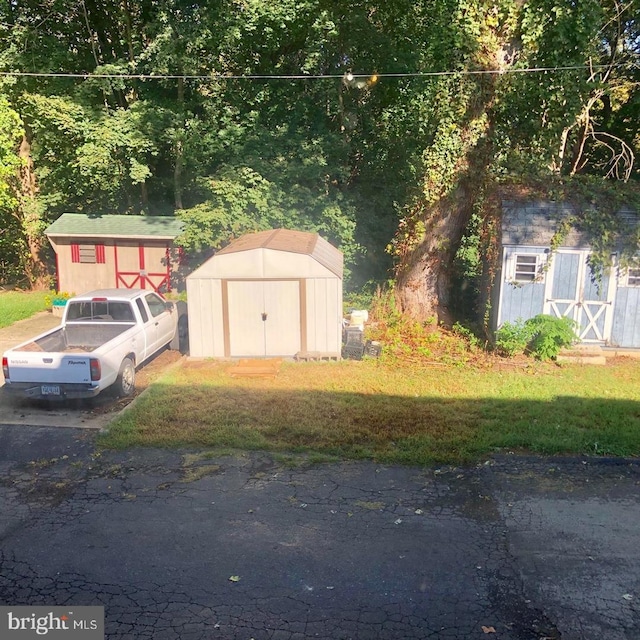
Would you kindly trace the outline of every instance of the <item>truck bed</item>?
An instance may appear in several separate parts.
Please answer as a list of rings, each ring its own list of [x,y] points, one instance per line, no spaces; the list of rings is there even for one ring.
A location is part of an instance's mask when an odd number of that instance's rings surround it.
[[[41,352],[83,352],[90,353],[108,341],[113,339],[135,325],[127,323],[117,324],[109,323],[99,324],[93,323],[91,324],[69,324],[21,347],[14,351]]]

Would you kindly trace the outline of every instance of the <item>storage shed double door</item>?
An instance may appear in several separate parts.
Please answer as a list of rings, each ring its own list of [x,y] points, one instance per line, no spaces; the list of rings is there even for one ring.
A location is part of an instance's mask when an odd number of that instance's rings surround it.
[[[546,283],[544,313],[549,315],[572,318],[578,325],[577,333],[582,342],[603,343],[610,339],[613,319],[613,305],[615,290],[615,269],[611,268],[608,273],[603,273],[600,283],[595,278],[589,262],[590,252],[586,250],[559,250],[552,258],[551,268]]]
[[[267,357],[289,355],[299,352],[302,347],[302,308],[304,281],[297,280],[223,280],[223,287],[223,310],[226,341],[225,350],[230,357]]]

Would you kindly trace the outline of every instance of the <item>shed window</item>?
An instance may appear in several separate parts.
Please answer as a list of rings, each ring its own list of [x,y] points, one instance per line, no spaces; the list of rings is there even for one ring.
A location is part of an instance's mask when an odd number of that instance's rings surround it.
[[[103,244],[75,244],[71,244],[71,255],[73,263],[85,263],[90,264],[101,263],[105,263],[105,249]]]
[[[518,282],[531,282],[535,281],[539,271],[539,256],[536,254],[516,254],[515,259],[514,280]]]
[[[640,287],[640,264],[635,264],[634,266],[630,266],[627,270],[627,286],[632,287]]]

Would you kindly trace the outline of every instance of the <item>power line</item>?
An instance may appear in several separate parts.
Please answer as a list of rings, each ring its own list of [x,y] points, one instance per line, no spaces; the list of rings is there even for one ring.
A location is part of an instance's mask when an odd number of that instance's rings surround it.
[[[10,71],[0,71],[0,77],[72,78],[87,79],[109,79],[168,80],[175,79],[209,81],[238,80],[343,80],[347,74],[255,74],[233,75],[217,74],[201,75],[179,74],[147,74],[125,73],[121,74],[105,73],[37,72]],[[526,73],[553,73],[557,72],[583,70],[590,71],[607,69],[613,67],[634,67],[633,63],[619,63],[611,65],[595,65],[591,66],[581,65],[546,67],[516,68],[473,70],[422,72],[376,73],[363,74],[349,73],[350,78],[423,78],[468,75],[496,75]]]

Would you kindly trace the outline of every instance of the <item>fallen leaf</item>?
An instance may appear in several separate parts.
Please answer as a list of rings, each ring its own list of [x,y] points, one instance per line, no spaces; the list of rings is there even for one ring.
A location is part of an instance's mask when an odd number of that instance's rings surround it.
[[[229,581],[234,582],[238,582],[240,581],[240,577],[236,575],[233,575],[229,577]]]
[[[496,631],[494,627],[492,626],[483,626],[481,627],[484,633],[487,634],[496,633]]]

